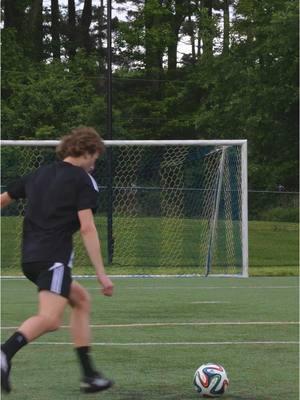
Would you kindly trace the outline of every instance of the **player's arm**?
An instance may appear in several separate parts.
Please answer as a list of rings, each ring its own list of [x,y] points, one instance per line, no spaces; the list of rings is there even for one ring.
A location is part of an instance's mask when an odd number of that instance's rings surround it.
[[[2,193],[0,197],[1,197],[0,202],[1,208],[3,208],[7,206],[13,202],[15,200],[22,199],[26,198],[26,190],[25,188],[27,179],[29,178],[29,175],[25,175],[27,176],[23,176],[16,181],[12,183],[9,184],[6,192]]]
[[[80,234],[89,257],[94,267],[99,281],[103,287],[102,293],[107,296],[111,296],[113,293],[113,284],[109,278],[106,274],[102,256],[100,242],[97,230],[95,225],[94,220],[93,214],[91,209],[87,209],[78,211],[78,216],[80,223]]]
[[[0,195],[0,204],[1,208],[3,208],[7,206],[13,202],[14,200],[15,199],[11,198],[9,194],[7,193],[9,192],[5,192]]]

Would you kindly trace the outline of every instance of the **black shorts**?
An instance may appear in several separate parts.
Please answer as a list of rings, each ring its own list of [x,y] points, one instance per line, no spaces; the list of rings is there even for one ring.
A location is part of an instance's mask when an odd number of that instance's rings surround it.
[[[37,262],[33,262],[31,263],[23,263],[22,267],[24,275],[31,281],[37,285],[39,291],[46,290],[55,293],[69,299],[69,297],[72,279],[71,274],[71,267],[66,266],[62,263]]]

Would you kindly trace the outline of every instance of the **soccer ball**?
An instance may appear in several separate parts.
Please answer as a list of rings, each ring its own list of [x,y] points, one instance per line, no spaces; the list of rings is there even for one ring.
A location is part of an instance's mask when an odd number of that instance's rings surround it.
[[[195,388],[200,395],[200,397],[205,397],[209,398],[214,397],[218,397],[225,393],[229,384],[229,380],[226,373],[225,369],[220,365],[211,363],[207,363],[202,365],[196,370],[193,381]]]

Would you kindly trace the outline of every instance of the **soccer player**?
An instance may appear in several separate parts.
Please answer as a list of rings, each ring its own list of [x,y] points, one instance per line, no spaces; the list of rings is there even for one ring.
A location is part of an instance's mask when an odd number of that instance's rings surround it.
[[[1,387],[4,392],[10,392],[11,388],[9,377],[12,357],[24,346],[47,332],[57,330],[60,326],[64,310],[67,305],[71,306],[70,326],[75,349],[81,366],[82,374],[80,389],[85,392],[97,392],[110,388],[113,383],[96,370],[90,357],[90,298],[87,290],[78,283],[72,280],[71,271],[73,255],[72,237],[75,232],[80,230],[81,237],[102,289],[104,296],[113,296],[113,284],[106,274],[101,253],[100,243],[94,221],[93,213],[96,208],[98,187],[93,177],[89,174],[93,169],[96,161],[105,151],[104,143],[98,133],[93,128],[81,127],[73,130],[61,140],[56,150],[60,160],[48,165],[43,166],[9,186],[7,192],[1,194],[1,207],[5,207],[15,200],[27,198],[27,205],[23,224],[22,267],[24,275],[37,286],[39,308],[37,314],[24,321],[17,330],[1,347]]]

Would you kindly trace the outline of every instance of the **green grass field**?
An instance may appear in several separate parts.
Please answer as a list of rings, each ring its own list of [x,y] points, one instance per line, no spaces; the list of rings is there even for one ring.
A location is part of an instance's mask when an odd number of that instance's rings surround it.
[[[159,236],[160,230],[157,225],[160,220],[153,218],[139,218],[134,227],[127,223],[122,223],[122,239],[115,247],[114,264],[108,268],[110,274],[139,273],[143,274],[170,273],[193,273],[204,274],[204,268],[199,268],[199,250],[198,252],[201,225],[198,221],[186,219],[183,221],[185,232],[185,240],[178,248],[176,256],[165,261],[163,268],[158,268],[154,266],[156,262],[155,256],[159,256],[162,240]],[[251,276],[272,275],[298,275],[299,257],[299,225],[294,223],[259,221],[249,221],[249,270]],[[2,239],[1,243],[2,257],[2,274],[14,274],[20,271],[20,259],[21,217],[2,217]],[[78,234],[76,240],[75,260],[76,274],[92,274],[93,270],[87,258]],[[101,237],[104,259],[107,259],[106,217],[96,217],[96,223]],[[132,254],[131,265],[129,254]],[[125,263],[122,254],[127,258]],[[168,242],[172,243],[172,236]],[[184,265],[195,265],[190,267]],[[173,254],[172,250],[169,254]]]
[[[93,352],[98,367],[116,381],[114,388],[104,394],[90,395],[79,394],[79,370],[68,332],[67,326],[56,332],[44,336],[20,351],[13,360],[12,378],[13,392],[7,397],[11,400],[69,400],[86,398],[108,400],[195,400],[199,398],[192,385],[193,375],[197,367],[206,362],[220,363],[226,368],[230,381],[228,393],[222,397],[228,400],[295,400],[299,399],[298,365],[299,361],[298,290],[298,277],[259,277],[246,279],[195,278],[125,279],[115,279],[116,291],[112,299],[100,296],[95,279],[81,280],[92,296],[93,308],[92,316]],[[2,280],[2,340],[6,339],[22,321],[36,311],[36,290],[33,285],[25,280]],[[66,312],[64,325],[68,325],[68,312]]]

